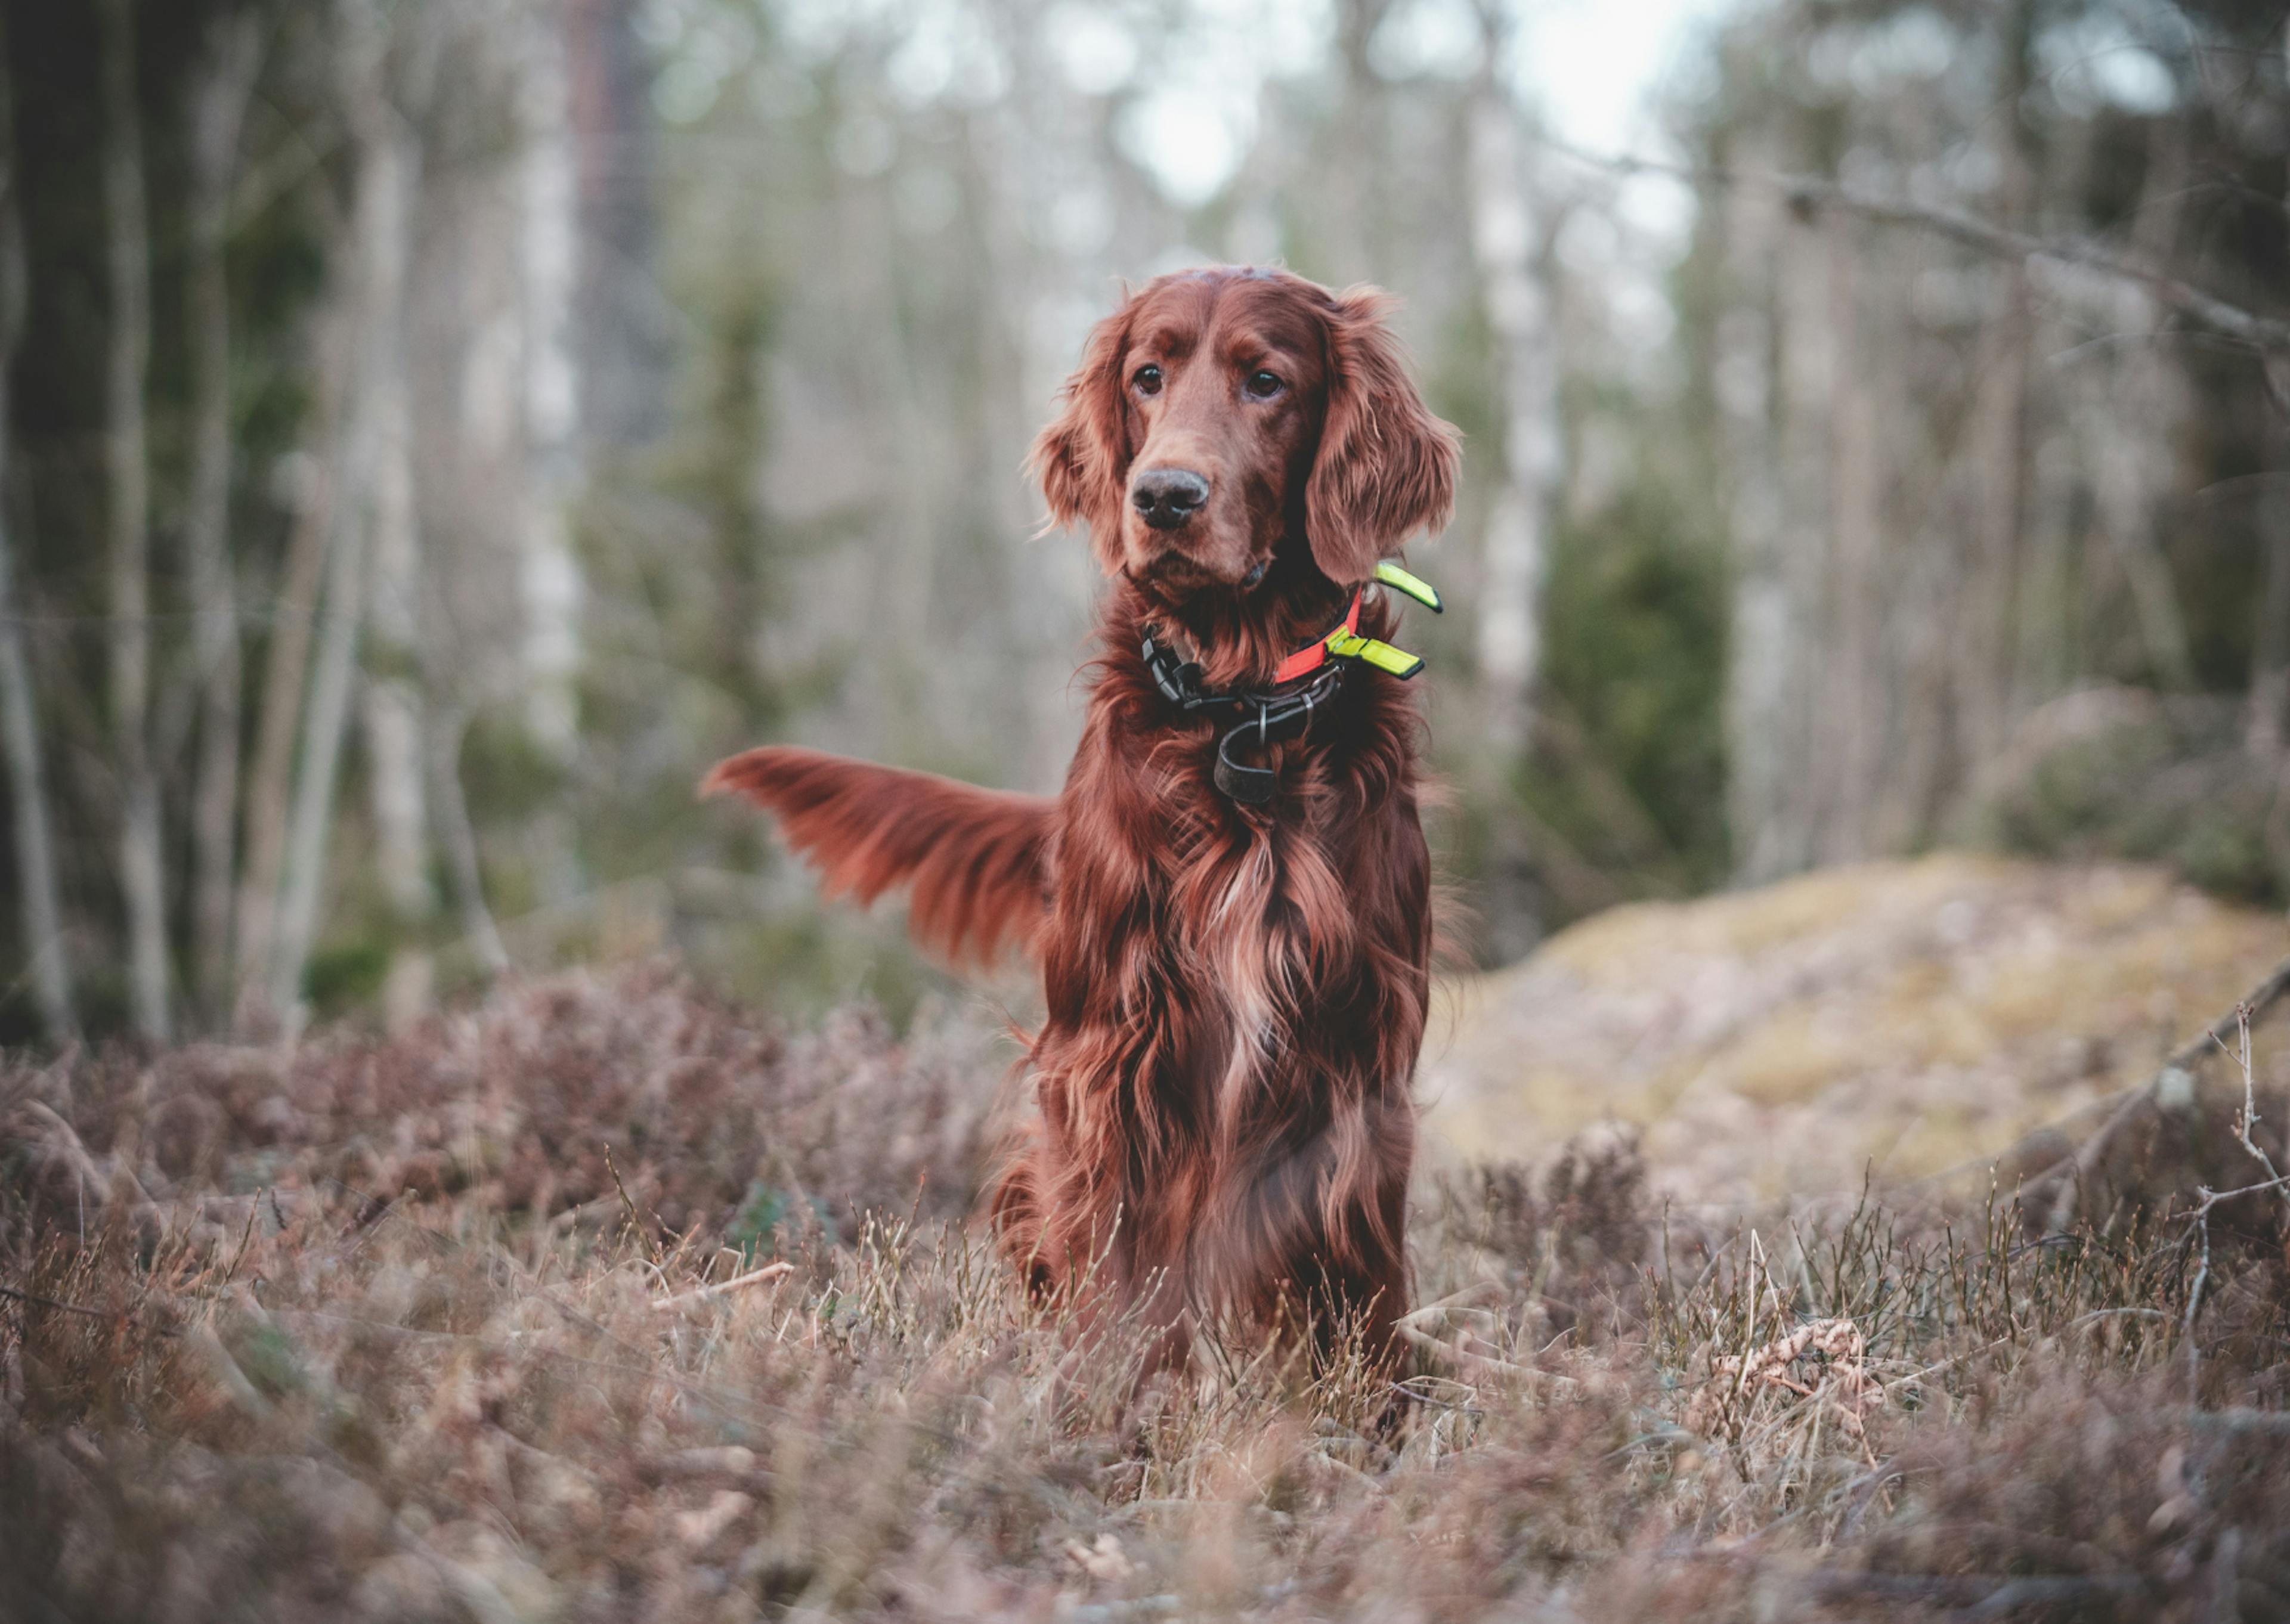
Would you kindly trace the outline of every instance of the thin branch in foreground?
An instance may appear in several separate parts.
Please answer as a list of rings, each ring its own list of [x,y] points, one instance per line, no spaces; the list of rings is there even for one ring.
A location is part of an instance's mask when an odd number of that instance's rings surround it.
[[[2246,1005],[2238,1005],[2238,1048],[2235,1054],[2245,1085],[2244,1103],[2236,1124],[2236,1135],[2246,1152],[2261,1165],[2271,1185],[2280,1190],[2286,1208],[2290,1208],[2290,1188],[2284,1188],[2285,1181],[2268,1153],[2253,1140],[2250,1131],[2259,1119],[2255,1107],[2254,1078],[2250,1035],[2250,1010]]]
[[[2290,958],[2285,958],[2246,993],[2235,1007],[2208,1024],[2202,1031],[2174,1050],[2154,1074],[2144,1082],[2123,1092],[2109,1118],[2073,1152],[2025,1182],[2032,1191],[2056,1179],[2059,1186],[2046,1225],[2048,1234],[2063,1233],[2074,1220],[2082,1187],[2115,1137],[2138,1116],[2141,1106],[2151,1106],[2165,1084],[2182,1079],[2214,1050],[2225,1051],[2226,1037],[2239,1031],[2246,1036],[2249,1025],[2261,1018],[2290,990]]]
[[[2269,1155],[2253,1140],[2249,1130],[2257,1121],[2249,1030],[2250,1009],[2244,1004],[2235,1011],[2239,1039],[2238,1056],[2245,1086],[2245,1100],[2236,1121],[2236,1135],[2244,1148],[2269,1176],[2264,1181],[2218,1193],[2198,1185],[2199,1202],[2191,1217],[2200,1241],[2200,1262],[2190,1289],[2182,1331],[2187,1351],[2190,1399],[2197,1399],[2196,1383],[2200,1353],[2195,1335],[2197,1318],[2211,1267],[2209,1215],[2213,1209],[2225,1201],[2269,1190],[2278,1192],[2287,1205],[2290,1200],[2290,1180],[2278,1172]]]
[[[626,1225],[643,1241],[655,1268],[662,1261],[661,1250],[655,1236],[642,1224],[634,1204],[618,1171],[609,1143],[604,1145],[604,1157],[626,1215]]]

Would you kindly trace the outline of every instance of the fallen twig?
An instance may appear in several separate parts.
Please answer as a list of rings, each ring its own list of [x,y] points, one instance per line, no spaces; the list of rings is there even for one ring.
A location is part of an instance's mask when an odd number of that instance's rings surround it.
[[[782,1277],[791,1273],[794,1266],[789,1260],[781,1260],[733,1278],[658,1300],[654,1306],[658,1310],[665,1311],[721,1295],[756,1284]]]
[[[2188,1409],[2174,1417],[2192,1428],[2232,1433],[2258,1433],[2290,1436],[2290,1412],[2267,1411],[2247,1406],[2230,1406],[2216,1410]]]

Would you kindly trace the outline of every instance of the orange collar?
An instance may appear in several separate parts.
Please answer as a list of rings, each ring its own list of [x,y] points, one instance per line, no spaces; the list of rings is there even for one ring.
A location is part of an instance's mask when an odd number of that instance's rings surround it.
[[[1291,654],[1276,668],[1271,679],[1275,684],[1285,683],[1318,668],[1327,660],[1330,643],[1340,634],[1356,637],[1362,598],[1361,589],[1356,588],[1343,620],[1328,633]]]

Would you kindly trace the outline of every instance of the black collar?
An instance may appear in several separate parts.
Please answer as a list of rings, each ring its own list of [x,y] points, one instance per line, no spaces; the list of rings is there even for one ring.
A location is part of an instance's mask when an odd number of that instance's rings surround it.
[[[1303,736],[1317,709],[1332,701],[1341,690],[1347,665],[1331,659],[1302,678],[1266,690],[1212,693],[1202,688],[1200,665],[1180,660],[1175,651],[1157,642],[1149,630],[1142,639],[1141,653],[1162,695],[1185,716],[1229,724],[1220,735],[1213,778],[1218,788],[1235,802],[1253,805],[1269,803],[1277,789],[1278,773],[1270,767],[1249,764],[1237,758],[1236,748],[1261,748],[1275,740]]]

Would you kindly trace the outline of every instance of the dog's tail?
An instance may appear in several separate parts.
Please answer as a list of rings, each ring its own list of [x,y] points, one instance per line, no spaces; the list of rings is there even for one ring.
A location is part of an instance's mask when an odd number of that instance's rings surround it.
[[[828,894],[849,896],[862,904],[901,885],[911,886],[908,929],[918,944],[956,963],[989,964],[1009,948],[1032,956],[1046,913],[1045,856],[1053,801],[987,790],[931,774],[885,767],[793,747],[766,747],[747,751],[717,764],[701,786],[703,796],[733,790],[777,815],[789,844],[816,865]]]

